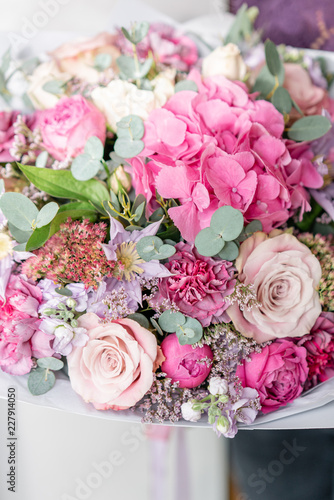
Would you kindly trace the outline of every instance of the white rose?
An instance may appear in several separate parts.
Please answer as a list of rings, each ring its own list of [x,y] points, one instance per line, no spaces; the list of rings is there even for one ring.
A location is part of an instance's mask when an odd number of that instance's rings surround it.
[[[242,80],[245,78],[247,71],[247,67],[243,60],[239,48],[234,44],[230,43],[225,46],[217,47],[213,52],[203,59],[202,68],[202,75],[205,77],[210,77],[218,75],[222,75],[231,80]]]
[[[60,97],[44,90],[43,89],[44,84],[53,80],[65,82],[71,79],[71,75],[63,72],[60,72],[55,61],[48,61],[50,62],[43,63],[37,67],[29,78],[29,86],[27,93],[33,104],[36,109],[45,109],[54,107],[57,103]]]
[[[201,417],[201,411],[197,411],[193,410],[193,406],[194,400],[190,400],[187,402],[182,404],[181,406],[181,410],[182,416],[185,420],[193,422],[197,422]]]
[[[176,70],[170,68],[156,76],[151,82],[156,99],[156,103],[161,107],[165,104],[168,99],[174,94],[175,88],[175,80]]]
[[[223,379],[219,377],[214,377],[210,379],[210,380],[208,388],[209,392],[213,395],[223,395],[227,394],[228,390],[228,383]]]

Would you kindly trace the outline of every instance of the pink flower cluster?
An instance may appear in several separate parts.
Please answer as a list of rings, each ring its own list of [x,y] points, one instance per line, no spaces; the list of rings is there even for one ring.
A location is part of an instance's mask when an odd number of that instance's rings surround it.
[[[140,156],[131,161],[136,192],[146,195],[150,210],[154,209],[155,189],[164,198],[178,199],[180,206],[169,209],[169,214],[185,239],[192,243],[199,231],[208,226],[213,213],[219,206],[230,205],[244,213],[245,223],[256,219],[261,220],[265,233],[279,226],[300,208],[300,217],[305,210],[310,210],[309,196],[305,188],[322,186],[323,179],[311,162],[312,156],[307,147],[283,139],[284,123],[283,117],[270,102],[255,99],[255,95],[249,95],[245,86],[239,82],[232,82],[220,75],[203,80],[197,71],[193,70],[188,77],[197,83],[198,91],[181,91],[172,96],[163,108],[152,111],[145,124],[144,149]],[[145,155],[150,161],[144,163]]]

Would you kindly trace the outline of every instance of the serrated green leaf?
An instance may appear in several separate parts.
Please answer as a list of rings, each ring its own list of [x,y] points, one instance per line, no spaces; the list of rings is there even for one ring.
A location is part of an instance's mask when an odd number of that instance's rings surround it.
[[[9,192],[3,194],[0,199],[0,208],[7,219],[16,227],[22,231],[30,231],[32,228],[37,218],[38,214],[38,209],[30,199],[20,193]]]
[[[244,222],[243,214],[238,210],[230,206],[223,206],[216,210],[212,216],[210,224],[210,227],[215,234],[220,234],[225,241],[231,241],[237,238],[240,234],[243,228]]]
[[[214,232],[211,227],[207,227],[209,228],[205,228],[198,233],[195,239],[195,245],[199,253],[204,256],[213,256],[219,253],[223,249],[225,242],[223,238],[219,235]]]
[[[34,395],[40,395],[44,394],[50,390],[54,386],[55,382],[55,376],[52,371],[47,373],[47,370],[42,368],[37,368],[30,373],[28,380],[28,388],[30,392]]]
[[[193,91],[198,92],[198,88],[196,83],[192,80],[182,80],[175,85],[175,93],[182,91]]]
[[[53,371],[57,371],[62,369],[64,365],[63,361],[53,357],[46,357],[42,358],[37,359],[37,365],[41,368],[53,370]]]
[[[38,189],[46,192],[52,196],[58,198],[74,199],[84,201],[91,201],[98,203],[109,199],[109,193],[104,184],[97,180],[93,179],[86,181],[77,181],[70,172],[65,170],[40,169],[33,166],[18,164],[19,168],[24,174],[36,187]]]
[[[42,208],[38,214],[36,221],[36,228],[40,228],[48,224],[53,220],[57,213],[59,208],[58,204],[54,202],[49,202],[51,203],[48,203],[44,206]]]
[[[326,134],[331,128],[331,122],[325,116],[317,115],[307,116],[300,119],[293,123],[291,127],[288,131],[288,137],[293,140],[298,142],[301,141],[311,141],[319,138]]]
[[[172,333],[176,332],[177,327],[181,326],[185,324],[187,319],[182,313],[178,312],[173,312],[168,310],[163,312],[160,316],[158,320],[160,326],[164,331],[168,333]]]

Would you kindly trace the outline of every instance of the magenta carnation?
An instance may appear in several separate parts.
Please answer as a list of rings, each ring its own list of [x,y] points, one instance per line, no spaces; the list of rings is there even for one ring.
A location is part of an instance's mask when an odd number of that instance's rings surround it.
[[[308,369],[306,358],[307,353],[305,348],[296,346],[293,342],[283,339],[278,339],[271,344],[264,347],[260,353],[251,353],[249,361],[243,360],[242,364],[238,366],[236,374],[240,379],[243,387],[250,387],[256,389],[259,394],[263,413],[269,413],[291,402],[299,396],[303,390],[308,374]]]
[[[225,312],[229,305],[226,297],[233,292],[236,281],[233,279],[235,270],[231,262],[201,256],[193,245],[180,242],[175,246],[176,252],[165,265],[168,270],[172,273],[172,276],[160,279],[159,284],[159,292],[153,302],[159,303],[166,299],[175,304],[180,311],[186,315],[199,320],[203,326],[208,326],[212,323],[228,322],[230,320]]]
[[[261,220],[265,233],[279,226],[299,209],[301,217],[305,210],[309,210],[309,195],[303,187],[322,186],[323,180],[311,161],[313,155],[305,144],[296,146],[294,142],[283,140],[284,118],[271,103],[255,99],[241,82],[232,82],[221,76],[207,78],[202,82],[200,75],[194,69],[188,78],[195,80],[199,92],[187,91],[179,92],[172,96],[163,108],[153,110],[145,124],[144,149],[141,155],[149,158],[150,162],[132,160],[135,190],[147,196],[150,202],[149,209],[153,210],[155,188],[163,198],[175,198],[181,205],[169,209],[169,214],[185,239],[193,242],[198,231],[208,226],[213,213],[219,206],[230,205],[244,213],[245,223],[255,219]]]
[[[38,286],[32,285],[21,277],[16,275],[12,275],[7,286],[5,300],[0,299],[0,367],[5,372],[14,375],[22,375],[30,372],[33,365],[32,356],[39,358],[54,355],[54,350],[49,346],[54,337],[45,334],[39,330],[38,308],[42,301],[42,293]]]
[[[298,346],[303,346],[307,351],[307,362],[309,369],[309,373],[305,388],[308,389],[315,386],[319,383],[323,382],[334,376],[334,313],[328,312],[323,312],[318,318],[309,335],[306,335],[296,342]]]

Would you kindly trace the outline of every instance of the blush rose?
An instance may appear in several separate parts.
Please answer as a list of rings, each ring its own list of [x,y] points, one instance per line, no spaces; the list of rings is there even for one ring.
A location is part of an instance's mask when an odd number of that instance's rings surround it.
[[[120,410],[132,407],[143,397],[150,388],[153,382],[153,373],[156,359],[161,360],[161,355],[158,351],[156,338],[151,332],[142,327],[135,321],[128,319],[119,319],[106,324],[101,324],[98,316],[93,313],[86,313],[78,319],[78,326],[86,329],[89,339],[85,347],[74,347],[68,358],[69,377],[73,388],[86,402],[90,402],[98,409],[104,410],[109,409]]]

